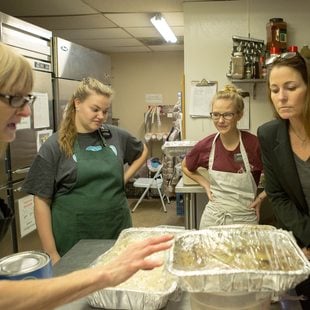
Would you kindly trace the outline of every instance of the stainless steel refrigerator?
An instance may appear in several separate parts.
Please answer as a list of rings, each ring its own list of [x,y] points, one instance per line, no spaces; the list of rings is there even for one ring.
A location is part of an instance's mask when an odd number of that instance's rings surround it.
[[[58,37],[53,37],[53,54],[54,76],[53,82],[55,103],[54,106],[55,124],[55,128],[58,128],[60,122],[66,105],[74,92],[78,84],[83,78],[92,77],[97,79],[106,84],[111,84],[111,60],[110,56],[106,55]],[[112,109],[110,109],[109,118],[110,123],[112,119]]]
[[[15,218],[8,233],[0,244],[0,257],[7,255],[13,252],[36,249],[40,249],[40,244],[37,232],[35,228],[35,224],[33,212],[33,197],[21,191],[21,186],[32,162],[40,146],[45,140],[54,130],[53,103],[52,76],[52,33],[49,31],[18,19],[2,13],[0,13],[0,41],[10,46],[17,52],[25,56],[32,66],[34,75],[34,85],[33,92],[37,97],[32,109],[32,115],[27,118],[23,118],[21,123],[17,126],[16,139],[8,147],[5,160],[0,161],[1,168],[0,187],[0,192],[1,198],[6,200],[8,204],[15,212]]]

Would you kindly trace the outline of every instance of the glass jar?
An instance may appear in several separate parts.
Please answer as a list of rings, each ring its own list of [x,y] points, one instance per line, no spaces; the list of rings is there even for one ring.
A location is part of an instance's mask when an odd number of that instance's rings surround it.
[[[242,52],[235,52],[232,57],[231,59],[232,61],[232,78],[235,79],[243,79],[244,77],[244,57]]]
[[[280,52],[285,52],[287,48],[287,23],[282,19],[284,18],[271,18],[267,24],[266,26],[267,38],[267,51],[269,51],[271,47],[272,46],[280,49]]]

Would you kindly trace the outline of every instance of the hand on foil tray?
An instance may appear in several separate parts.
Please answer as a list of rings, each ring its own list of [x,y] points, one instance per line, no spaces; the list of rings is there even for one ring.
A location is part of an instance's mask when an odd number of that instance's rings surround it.
[[[115,286],[126,280],[134,274],[140,269],[145,270],[150,270],[160,266],[164,263],[161,259],[151,258],[147,257],[154,253],[165,250],[171,247],[172,243],[173,235],[169,234],[165,235],[157,236],[148,238],[144,240],[133,243],[127,247],[125,251],[120,255],[111,263],[107,264],[110,276],[109,277],[109,286]]]

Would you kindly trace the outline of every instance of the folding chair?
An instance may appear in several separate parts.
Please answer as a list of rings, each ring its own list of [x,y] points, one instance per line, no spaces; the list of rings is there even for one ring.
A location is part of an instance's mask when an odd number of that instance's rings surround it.
[[[131,212],[134,212],[143,199],[150,189],[157,189],[157,190],[159,194],[164,211],[164,212],[168,212],[167,211],[165,204],[164,199],[165,196],[167,200],[169,204],[170,203],[169,198],[165,195],[163,195],[161,189],[163,181],[162,175],[161,172],[163,166],[162,165],[158,166],[158,167],[156,172],[152,178],[138,178],[133,184],[134,187],[141,188],[145,188],[144,192],[143,193],[135,205]]]

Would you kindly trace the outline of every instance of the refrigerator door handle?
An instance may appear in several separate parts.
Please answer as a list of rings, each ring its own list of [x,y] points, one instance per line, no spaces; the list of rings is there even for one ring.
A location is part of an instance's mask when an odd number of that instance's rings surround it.
[[[12,172],[15,174],[24,174],[29,172],[30,168],[31,167],[26,167],[28,168],[17,169],[14,171]]]

